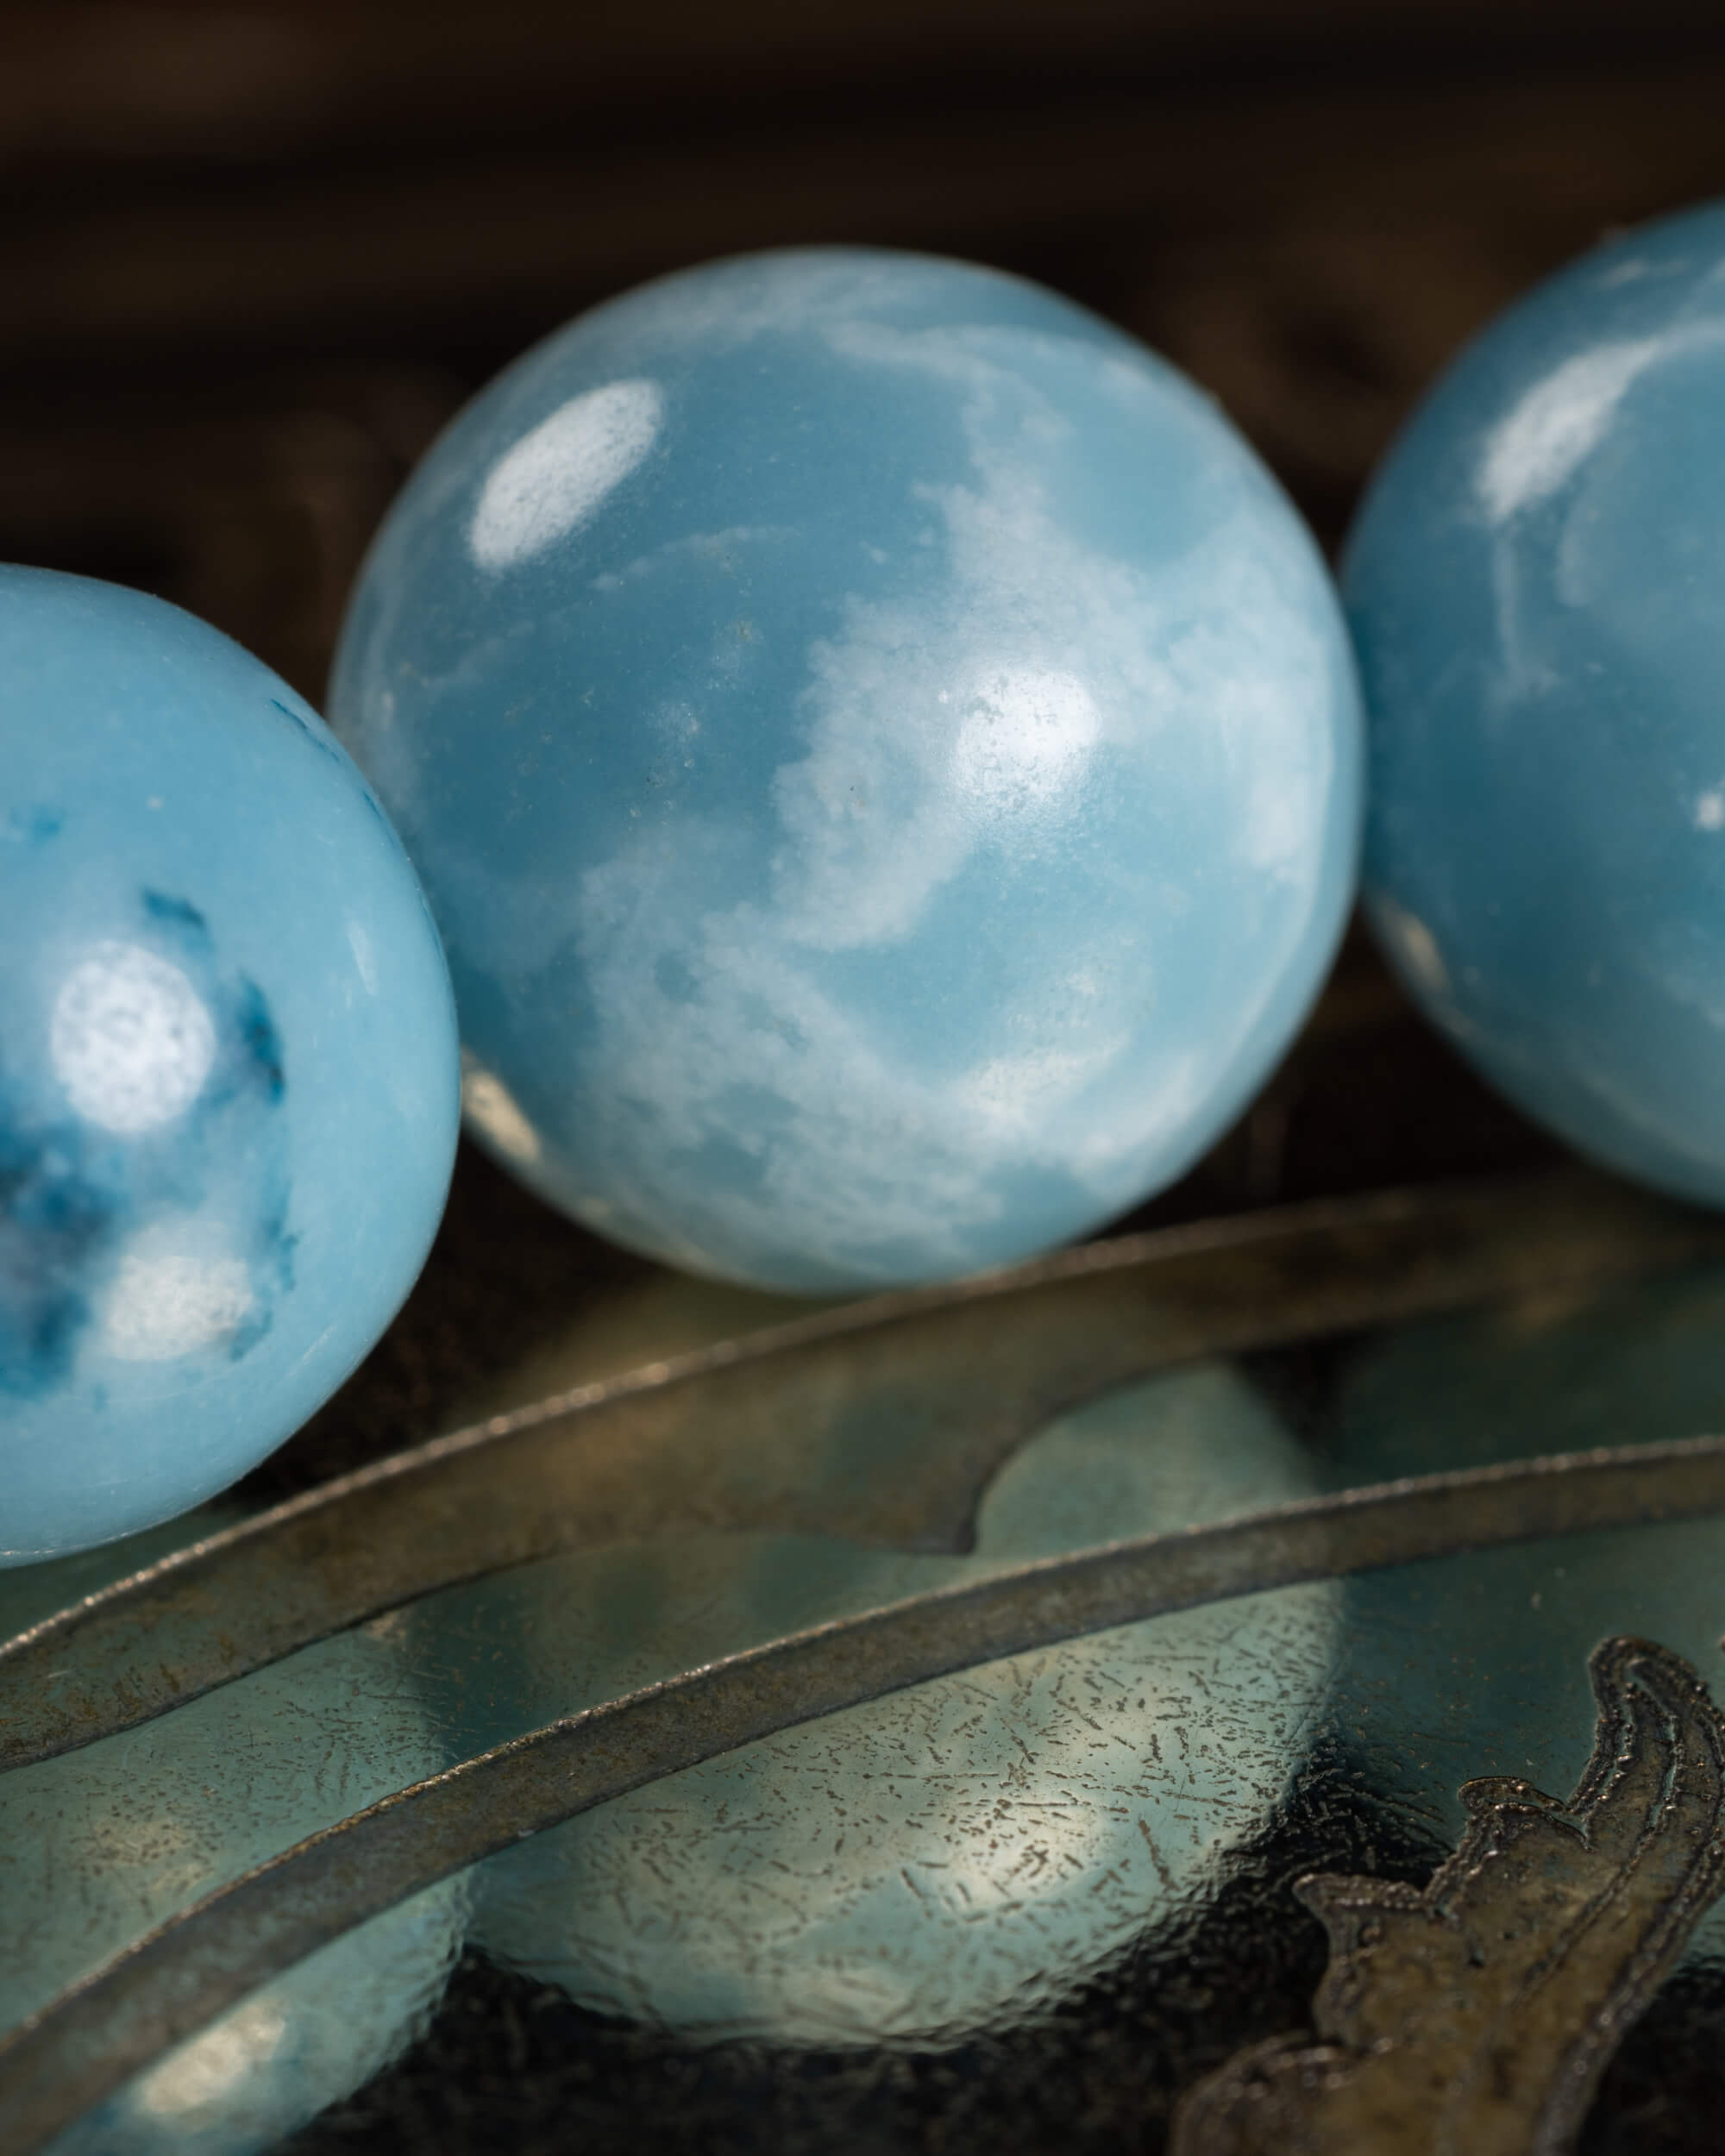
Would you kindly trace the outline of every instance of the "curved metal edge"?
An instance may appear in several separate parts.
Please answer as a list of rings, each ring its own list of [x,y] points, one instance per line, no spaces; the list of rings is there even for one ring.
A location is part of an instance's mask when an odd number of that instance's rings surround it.
[[[1601,1283],[1725,1250],[1725,1223],[1633,1192],[1584,1170],[1565,1169],[1526,1180],[1371,1194],[1106,1241],[953,1285],[891,1294],[718,1344],[536,1403],[368,1465],[151,1564],[0,1645],[0,1771],[139,1724],[324,1637],[436,1589],[568,1549],[681,1524],[832,1532],[901,1548],[963,1548],[976,1497],[1006,1457],[1051,1414],[1120,1382],[1192,1359],[1448,1309],[1532,1287]],[[811,1489],[806,1463],[856,1413],[896,1386],[895,1412],[925,1421],[900,1474],[837,1493]],[[969,1325],[966,1353],[939,1356]]]
[[[1725,1437],[1617,1448],[1404,1480],[1019,1567],[809,1630],[546,1726],[381,1801],[217,1890],[107,1964],[0,2042],[0,2107],[12,2156],[33,2156],[84,2110],[267,1981],[349,1929],[487,1855],[651,1781],[802,1723],[932,1678],[1089,1633],[1220,1600],[1490,1546],[1725,1509]]]
[[[1312,2034],[1254,2041],[1182,2092],[1170,2123],[1167,2156],[1269,2156],[1275,2151],[1408,2156],[1479,2150],[1572,2156],[1605,2069],[1725,1885],[1725,1721],[1696,1668],[1665,1646],[1618,1634],[1596,1644],[1587,1663],[1596,1703],[1593,1751],[1572,1796],[1562,1800],[1513,1775],[1489,1775],[1461,1786],[1466,1822],[1455,1847],[1421,1888],[1365,1875],[1307,1874],[1293,1890],[1327,1933],[1328,1965],[1310,2003]]]

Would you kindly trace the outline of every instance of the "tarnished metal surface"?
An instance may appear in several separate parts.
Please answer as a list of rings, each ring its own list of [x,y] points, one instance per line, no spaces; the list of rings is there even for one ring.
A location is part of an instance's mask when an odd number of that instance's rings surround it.
[[[1277,2039],[1241,2055],[1189,2092],[1176,2114],[1170,2156],[1567,2156],[1607,2063],[1725,1883],[1725,1722],[1688,1662],[1649,1642],[1617,1637],[1600,1643],[1590,1663],[1598,1713],[1593,1757],[1567,1804],[1510,1777],[1473,1782],[1461,1791],[1471,1817],[1460,1846],[1422,1890],[1368,1877],[1308,1877],[1299,1892],[1328,1929],[1332,1961],[1314,2005],[1318,2043]]]
[[[429,1590],[564,1550],[689,1526],[827,1532],[911,1551],[967,1548],[977,1496],[1003,1458],[1053,1413],[1130,1378],[1197,1357],[1387,1322],[1497,1295],[1620,1278],[1725,1248],[1722,1224],[1571,1169],[1527,1183],[1380,1194],[1092,1245],[959,1287],[883,1297],[575,1392],[441,1439],[319,1489],[121,1583],[0,1648],[0,1768],[48,1756],[125,1727]]]
[[[13,2156],[39,2149],[84,2109],[272,1976],[365,1919],[486,1855],[631,1789],[757,1739],[944,1673],[1119,1624],[1209,1601],[1474,1548],[1725,1509],[1725,1438],[1703,1438],[1423,1477],[1296,1504],[1234,1521],[1038,1563],[814,1629],[539,1729],[386,1800],[242,1877],[158,1930],[0,2043],[0,2114]]]

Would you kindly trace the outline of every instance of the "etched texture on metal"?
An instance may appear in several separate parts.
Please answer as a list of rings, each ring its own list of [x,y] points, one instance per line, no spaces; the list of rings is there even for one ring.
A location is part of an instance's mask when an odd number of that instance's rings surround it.
[[[1716,1250],[1718,1225],[1569,1175],[1514,1191],[1392,1194],[1068,1253],[1009,1276],[875,1303],[703,1351],[435,1442],[198,1545],[22,1634],[0,1653],[0,1764],[41,1759],[133,1726],[417,1594],[554,1552],[693,1527],[838,1534],[858,1545],[938,1553],[970,1547],[979,1495],[1004,1460],[1063,1407],[1170,1364],[1536,1289],[1591,1288]],[[1026,1564],[804,1628],[526,1731],[376,1802],[210,1892],[66,1990],[0,2042],[0,2112],[18,2156],[50,2140],[80,2109],[329,1940],[487,1854],[668,1774],[927,1679],[1173,1611],[1469,1549],[1725,1510],[1725,1438],[1550,1456],[1389,1482]]]
[[[1167,1610],[1465,1548],[1725,1507],[1725,1439],[1703,1439],[1436,1476],[1285,1507],[1265,1515],[1016,1567],[979,1585],[949,1588],[810,1630],[536,1730],[388,1798],[253,1871],[157,1930],[0,2042],[0,2103],[19,2123],[18,2150],[39,2147],[90,2100],[334,1937],[470,1863],[613,1796],[740,1745],[927,1678]]]
[[[1001,1462],[1054,1413],[1133,1377],[1195,1359],[1456,1307],[1498,1295],[1629,1277],[1719,1250],[1719,1223],[1574,1170],[1503,1186],[1381,1194],[1091,1245],[957,1287],[888,1295],[664,1363],[455,1433],[341,1478],[151,1567],[0,1646],[0,1769],[43,1758],[136,1724],[317,1640],[441,1587],[567,1550],[680,1527],[772,1528],[931,1552],[968,1550],[977,1497]],[[810,1476],[814,1455],[865,1461],[866,1473]]]
[[[1618,1637],[1600,1643],[1590,1664],[1598,1708],[1595,1749],[1583,1779],[1566,1804],[1508,1776],[1475,1781],[1462,1790],[1470,1821],[1458,1846],[1423,1890],[1368,1877],[1308,1877],[1299,1892],[1328,1931],[1332,1959],[1313,2007],[1317,2043],[1279,2038],[1245,2052],[1190,2091],[1176,2113],[1170,2156],[1567,2156],[1609,2059],[1725,1883],[1725,1721],[1688,1662],[1654,1643]]]

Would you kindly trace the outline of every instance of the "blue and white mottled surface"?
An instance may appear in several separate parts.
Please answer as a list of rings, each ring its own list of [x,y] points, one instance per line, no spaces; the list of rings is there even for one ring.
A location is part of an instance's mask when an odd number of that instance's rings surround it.
[[[310,709],[265,667],[203,623],[135,592],[43,572],[0,568],[0,1564],[16,1564],[112,1539],[182,1511],[242,1474],[319,1405],[363,1356],[413,1282],[437,1223],[454,1153],[459,1087],[452,1002],[436,934],[406,857],[356,770]]]
[[[1574,265],[1496,323],[1447,374],[1385,463],[1352,536],[1344,582],[1371,714],[1371,812],[1365,882],[1381,938],[1414,993],[1462,1050],[1521,1106],[1591,1155],[1659,1187],[1717,1203],[1725,1198],[1725,205],[1712,207],[1630,234]]]
[[[1180,1174],[1239,1111],[1285,1044],[1325,973],[1351,897],[1358,812],[1358,699],[1340,615],[1308,535],[1251,454],[1207,398],[1131,340],[1041,289],[986,270],[906,255],[827,250],[742,258],[662,280],[593,311],[529,354],[474,401],[430,454],[388,519],[355,596],[332,687],[333,722],[374,780],[424,878],[449,953],[467,1052],[469,1121],[536,1189],[604,1233],[693,1269],[805,1292],[953,1274],[1016,1257],[1091,1227]]]

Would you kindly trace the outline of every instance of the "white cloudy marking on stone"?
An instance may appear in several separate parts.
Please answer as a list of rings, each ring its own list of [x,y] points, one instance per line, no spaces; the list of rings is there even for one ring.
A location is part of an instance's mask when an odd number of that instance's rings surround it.
[[[137,2106],[154,2117],[190,2127],[200,2123],[189,2115],[215,2107],[231,2096],[279,2051],[287,2028],[287,2015],[282,2005],[266,1997],[246,2002],[207,2031],[184,2044],[141,2079],[135,2092]]]
[[[1117,1032],[1113,1039],[1077,1052],[1045,1044],[1017,1053],[995,1056],[964,1074],[954,1088],[959,1102],[989,1135],[998,1138],[1044,1131],[1051,1114],[1068,1106],[1089,1088],[1105,1066],[1130,1045],[1126,1036]]]
[[[1074,1131],[1067,1148],[1067,1162],[1073,1175],[1106,1189],[1122,1157],[1153,1156],[1196,1112],[1203,1101],[1214,1058],[1188,1052],[1165,1058],[1156,1067],[1138,1069],[1127,1098],[1114,1104],[1112,1114],[1092,1116]],[[1249,1031],[1251,1018],[1242,1013],[1239,1031]]]
[[[687,919],[686,887],[701,882],[700,848],[673,859],[650,849],[589,873],[586,953],[595,1008],[604,1014],[605,1073],[592,1097],[607,1099],[605,1158],[624,1210],[653,1220],[687,1214],[682,1158],[718,1144],[748,1164],[720,1208],[738,1238],[772,1244],[790,1219],[810,1245],[842,1252],[862,1272],[892,1276],[903,1261],[870,1256],[908,1241],[921,1246],[930,1265],[976,1263],[972,1240],[1000,1214],[997,1175],[1032,1160],[1063,1169],[1112,1196],[1123,1150],[1165,1144],[1174,1116],[1201,1097],[1201,1073],[1183,1073],[1177,1091],[1164,1091],[1131,1058],[1134,1036],[1152,1001],[1151,968],[1140,949],[1103,930],[1092,946],[1066,952],[1058,981],[1034,978],[1000,1012],[968,1065],[920,1068],[822,986],[819,956],[787,942],[766,909],[737,906],[690,921],[673,944],[693,993],[673,1000],[658,985],[668,922]],[[725,1249],[702,1229],[682,1249],[685,1263],[724,1269]]]
[[[1540,579],[1526,575],[1522,550],[1509,544],[1491,548],[1491,575],[1494,613],[1502,657],[1501,680],[1486,691],[1495,706],[1546,693],[1556,686],[1558,674],[1540,636]],[[1578,519],[1571,518],[1559,549],[1558,578],[1567,604],[1577,603],[1570,594],[1577,573],[1571,543]],[[1524,586],[1533,584],[1532,605],[1527,604]]]
[[[726,1269],[726,1249],[777,1244],[787,1228],[862,1275],[892,1275],[914,1246],[929,1269],[975,1263],[1009,1177],[1032,1167],[1075,1178],[1107,1204],[1126,1178],[1155,1169],[1261,1017],[1262,994],[1221,1026],[1207,1018],[1201,1056],[1146,1058],[1164,870],[1115,861],[1097,870],[1095,912],[1040,950],[1027,923],[1022,994],[996,1010],[979,1038],[909,1048],[834,980],[831,964],[845,955],[915,950],[939,894],[986,852],[993,878],[1037,849],[1071,846],[1114,784],[1196,835],[1185,841],[1255,887],[1277,948],[1292,947],[1315,900],[1323,806],[1334,777],[1327,709],[1338,689],[1333,649],[1302,617],[1302,575],[1222,466],[1208,533],[1176,558],[1144,567],[1089,548],[1049,506],[1053,465],[1027,437],[1018,404],[1035,397],[960,335],[871,328],[838,341],[850,356],[920,371],[952,385],[971,463],[966,483],[919,487],[945,540],[912,592],[844,602],[835,633],[809,647],[801,754],[778,768],[772,793],[779,832],[763,894],[727,906],[705,895],[734,885],[736,836],[692,814],[586,874],[578,943],[595,1024],[586,1143],[601,1144],[623,1218],[689,1223],[686,1262]],[[704,1222],[689,1219],[684,1162],[690,1152],[734,1163]],[[1062,998],[1058,983],[1082,973],[1089,991]]]
[[[579,528],[649,454],[662,425],[664,404],[661,389],[649,379],[629,379],[583,392],[541,422],[503,454],[486,478],[470,527],[468,542],[474,561],[484,569],[498,571],[518,566]]]
[[[680,566],[693,558],[722,573],[734,574],[743,552],[774,543],[798,544],[802,536],[796,527],[785,525],[741,525],[686,535],[667,541],[617,568],[599,572],[592,578],[590,589],[609,593]]]
[[[179,968],[141,946],[104,942],[75,968],[60,989],[50,1023],[50,1053],[55,1074],[78,1114],[116,1135],[135,1136],[165,1125],[186,1112],[203,1089],[215,1056],[216,1035],[209,1013],[190,980]]]
[[[745,345],[762,334],[820,333],[835,342],[869,329],[870,314],[901,310],[908,298],[913,305],[919,288],[932,298],[940,295],[951,276],[950,266],[907,258],[815,248],[762,255],[750,271],[734,262],[715,278],[673,278],[642,288],[627,299],[629,341],[651,343],[662,338],[705,356]],[[988,281],[991,273],[977,272],[979,282]]]
[[[932,374],[966,392],[961,415],[977,483],[919,489],[946,525],[946,573],[914,599],[847,602],[842,635],[811,648],[807,755],[781,768],[775,788],[786,842],[775,863],[775,905],[789,938],[830,950],[888,943],[913,933],[929,900],[987,839],[1022,843],[1007,826],[1030,811],[1047,818],[1079,812],[1084,776],[1111,747],[1140,758],[1153,736],[1186,731],[1240,764],[1251,802],[1234,843],[1250,865],[1309,882],[1314,858],[1309,838],[1333,775],[1332,748],[1320,720],[1330,658],[1287,595],[1287,561],[1254,529],[1251,511],[1226,513],[1186,555],[1149,571],[1089,548],[1050,512],[1037,455],[1024,454],[1025,429],[1001,421],[1008,398],[1029,396],[962,333],[906,334],[873,325],[834,342],[850,356]]]
[[[966,1232],[998,1211],[998,1200],[979,1188],[959,1102],[938,1084],[904,1069],[859,1021],[822,990],[800,953],[786,949],[764,912],[746,907],[710,915],[668,945],[665,924],[687,913],[681,886],[700,870],[697,849],[668,861],[654,848],[589,872],[585,891],[586,954],[612,1097],[605,1157],[625,1200],[652,1218],[679,1213],[680,1153],[722,1143],[749,1167],[754,1188],[738,1188],[726,1208],[750,1233],[770,1238],[775,1223],[798,1217],[811,1244],[849,1251],[925,1233],[962,1263]],[[668,949],[681,956],[693,995],[668,996],[658,984],[658,963]],[[691,1239],[682,1255],[693,1264],[720,1263],[724,1256]],[[762,1125],[759,1105],[775,1102],[775,1117]]]
[[[508,1157],[525,1164],[538,1160],[542,1149],[539,1136],[501,1081],[464,1053],[461,1087],[462,1108],[467,1119]]]
[[[182,1224],[147,1229],[124,1256],[103,1309],[102,1340],[107,1352],[125,1361],[152,1362],[172,1360],[216,1343],[235,1331],[252,1312],[254,1300],[248,1266],[231,1254],[206,1248],[208,1238]]]
[[[1479,496],[1490,519],[1498,523],[1551,497],[1566,482],[1603,438],[1615,410],[1640,375],[1671,348],[1670,339],[1629,340],[1603,346],[1565,360],[1524,392],[1506,417],[1491,430],[1477,479]]]
[[[1715,832],[1725,828],[1725,791],[1712,788],[1699,795],[1695,802],[1693,814],[1694,827],[1700,831]]]
[[[1083,772],[1101,730],[1095,706],[1084,684],[1070,674],[1022,667],[1004,668],[986,678],[973,693],[953,746],[951,769],[956,784],[994,809],[1050,801]]]
[[[932,897],[988,837],[1007,841],[1026,811],[1057,816],[1076,808],[1084,771],[1109,732],[1130,724],[1125,707],[1152,708],[1157,666],[1145,648],[1155,625],[1141,615],[1142,582],[1076,541],[1048,514],[1036,476],[979,436],[974,417],[969,426],[980,486],[925,489],[947,525],[946,572],[913,600],[846,602],[842,636],[816,642],[810,654],[808,754],[778,772],[775,795],[785,841],[774,863],[775,910],[788,940],[834,950],[890,943],[913,933]],[[975,402],[987,404],[991,370],[969,353],[940,350],[937,339],[932,367],[981,378]],[[1087,680],[1048,657],[1082,653]],[[1113,692],[1108,714],[1096,700],[1102,689]]]

